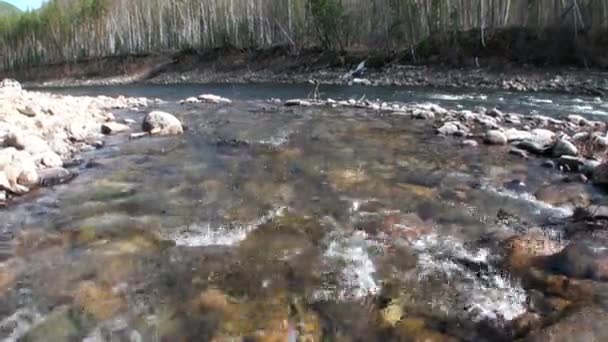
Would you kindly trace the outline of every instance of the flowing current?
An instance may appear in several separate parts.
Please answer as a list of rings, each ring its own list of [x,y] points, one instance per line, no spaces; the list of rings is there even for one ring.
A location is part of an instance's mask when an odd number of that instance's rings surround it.
[[[410,336],[449,336],[463,340],[490,340],[504,333],[505,326],[528,312],[529,293],[521,281],[501,268],[500,250],[486,237],[515,234],[514,228],[495,219],[500,208],[526,221],[530,227],[572,214],[572,206],[545,203],[533,197],[537,188],[557,181],[562,175],[540,167],[541,160],[523,159],[485,147],[467,148],[434,134],[431,124],[396,115],[381,115],[361,109],[317,108],[287,108],[265,101],[270,98],[306,97],[310,86],[256,85],[183,85],[104,87],[46,90],[59,93],[159,97],[167,102],[154,108],[174,113],[189,127],[184,136],[129,140],[121,136],[110,138],[105,149],[84,154],[78,177],[69,184],[41,190],[0,212],[0,230],[14,239],[2,242],[0,253],[0,340],[53,341],[150,341],[259,339],[282,336],[303,340],[325,337],[348,340],[385,340],[388,326],[404,326]],[[608,114],[608,105],[599,99],[537,94],[454,92],[423,89],[322,87],[323,96],[342,99],[367,97],[383,101],[430,102],[451,108],[495,107],[524,114],[560,115],[573,112],[598,119]],[[178,105],[177,100],[208,91],[232,98],[233,105]],[[119,111],[116,116],[141,120],[143,112]],[[526,186],[514,192],[506,185],[516,180]]]

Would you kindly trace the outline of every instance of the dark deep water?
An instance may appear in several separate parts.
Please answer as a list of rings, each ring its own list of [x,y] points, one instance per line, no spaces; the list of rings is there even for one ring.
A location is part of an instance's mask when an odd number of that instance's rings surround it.
[[[263,102],[269,98],[305,97],[312,86],[270,85],[200,85],[152,86],[144,85],[50,90],[71,95],[116,95],[157,97],[169,102],[157,107],[176,114],[189,128],[184,136],[129,140],[113,136],[105,149],[82,156],[95,162],[94,168],[81,167],[80,174],[71,184],[45,189],[0,214],[0,229],[16,237],[1,250],[0,284],[11,281],[11,288],[0,287],[0,338],[8,340],[49,341],[163,341],[202,340],[231,341],[245,336],[263,341],[304,340],[370,341],[375,340],[459,340],[472,341],[508,339],[507,324],[527,311],[528,291],[517,278],[500,268],[500,250],[490,237],[514,234],[516,229],[495,220],[499,208],[522,218],[531,228],[572,214],[572,204],[553,205],[536,200],[533,194],[542,186],[562,184],[560,173],[540,167],[541,159],[524,160],[500,151],[502,147],[462,148],[450,138],[436,137],[430,124],[395,115],[375,115],[364,110],[317,108],[284,108]],[[321,87],[323,97],[344,98],[365,96],[385,101],[432,102],[449,107],[497,106],[506,111],[559,115],[573,112],[599,116],[608,114],[608,105],[596,99],[543,94],[483,93],[458,93],[424,89]],[[235,99],[234,105],[178,105],[174,101],[207,92]],[[594,188],[582,184],[574,189],[595,199],[601,196]],[[116,113],[140,120],[144,113]],[[513,180],[524,184],[513,189]]]

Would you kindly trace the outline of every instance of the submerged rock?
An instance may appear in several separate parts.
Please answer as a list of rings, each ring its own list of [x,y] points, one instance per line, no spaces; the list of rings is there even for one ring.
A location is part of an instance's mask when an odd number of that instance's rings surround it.
[[[600,238],[586,239],[573,241],[561,252],[548,259],[548,266],[552,271],[574,278],[590,279],[603,281],[608,280],[608,240]]]
[[[592,174],[593,183],[600,186],[608,187],[608,163],[603,163],[601,164],[595,168]]]
[[[182,124],[179,119],[171,114],[165,112],[159,111],[153,111],[148,114],[144,119],[142,126],[143,130],[151,134],[166,135],[173,135],[182,134],[184,130]]]
[[[554,342],[577,341],[608,341],[608,325],[605,323],[608,322],[608,311],[598,306],[588,306],[579,309],[553,324],[533,334],[525,339],[525,341],[534,342]]]
[[[550,185],[542,187],[535,193],[535,197],[539,200],[552,205],[559,206],[563,205],[586,206],[590,204],[591,200],[590,196],[587,192],[584,185],[580,184],[574,184],[562,185],[559,184],[555,185]]]

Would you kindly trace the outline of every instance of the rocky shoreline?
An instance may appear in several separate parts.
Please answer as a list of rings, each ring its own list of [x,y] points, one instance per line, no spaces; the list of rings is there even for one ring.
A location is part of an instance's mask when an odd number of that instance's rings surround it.
[[[150,78],[142,78],[140,74],[134,75],[121,75],[83,79],[73,78],[59,78],[43,81],[32,81],[24,83],[27,87],[63,87],[113,85],[138,83],[159,84],[215,83],[275,83],[290,84],[317,83],[325,85],[397,86],[482,89],[521,92],[536,92],[559,93],[602,97],[608,95],[608,79],[607,72],[576,69],[547,69],[520,67],[512,67],[504,69],[492,67],[470,68],[453,68],[433,66],[388,65],[378,69],[370,69],[360,77],[347,77],[351,68],[326,66],[308,67],[294,62],[277,67],[244,67],[240,65],[216,65],[213,61],[193,66],[182,66],[178,63],[160,70],[154,64],[147,68],[156,72],[142,72]]]
[[[78,157],[80,153],[100,148],[104,146],[103,136],[131,130],[134,121],[117,118],[111,111],[122,109],[136,109],[148,106],[153,100],[142,98],[130,98],[124,97],[112,98],[103,96],[93,97],[83,97],[63,96],[23,90],[18,82],[6,79],[0,83],[0,140],[2,144],[0,151],[0,206],[6,206],[14,196],[23,195],[40,186],[49,186],[70,181],[76,174],[67,169],[79,163]]]
[[[145,82],[155,84],[204,83],[281,83],[292,84],[312,82],[327,85],[399,86],[431,87],[442,88],[461,88],[531,92],[562,93],[602,97],[608,94],[608,83],[605,72],[595,72],[579,70],[567,70],[517,69],[502,71],[489,68],[466,68],[460,69],[424,66],[391,65],[378,70],[369,71],[363,78],[344,77],[350,70],[346,68],[336,68],[320,69],[315,71],[275,72],[271,70],[242,70],[226,71],[210,69],[181,72],[165,72]],[[70,85],[69,81],[65,83],[48,82],[44,85]]]

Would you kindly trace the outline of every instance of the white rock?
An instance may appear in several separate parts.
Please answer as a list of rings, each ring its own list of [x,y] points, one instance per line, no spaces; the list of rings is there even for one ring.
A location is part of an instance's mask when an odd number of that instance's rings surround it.
[[[477,147],[478,145],[477,141],[470,139],[466,139],[468,140],[463,140],[461,143],[462,146],[469,147]]]
[[[507,136],[502,132],[498,130],[489,130],[486,134],[484,140],[485,144],[498,145],[506,145],[508,141]]]
[[[45,166],[53,168],[54,167],[61,167],[63,166],[63,162],[60,156],[54,152],[50,151],[43,154],[40,159],[40,163]]]
[[[14,147],[20,150],[24,150],[32,154],[36,154],[45,152],[50,150],[48,143],[40,137],[36,135],[27,135],[27,133],[20,131],[14,130],[9,133],[6,137],[4,141],[4,145],[10,147]]]
[[[25,106],[17,108],[19,112],[24,115],[30,117],[35,117],[40,115],[42,111],[41,111],[40,107],[31,105],[27,105]]]
[[[207,103],[212,103],[217,104],[222,103],[229,104],[233,102],[230,99],[215,95],[211,94],[203,94],[198,97],[202,102]]]
[[[367,79],[361,78],[354,78],[352,81],[353,84],[359,85],[363,85],[368,86],[372,85],[372,82]]]
[[[293,106],[301,106],[308,107],[312,105],[309,101],[298,99],[292,99],[285,101],[284,106],[290,107]]]
[[[588,126],[590,125],[590,121],[579,115],[570,114],[572,115],[568,115],[566,120],[569,122],[573,123],[580,126]]]
[[[183,126],[179,119],[171,114],[165,112],[159,111],[153,111],[148,114],[144,119],[142,126],[143,131],[153,134],[166,135],[175,135],[184,133]]]
[[[3,90],[20,90],[22,89],[21,84],[17,81],[13,79],[5,79],[0,82],[0,88],[3,88]]]

